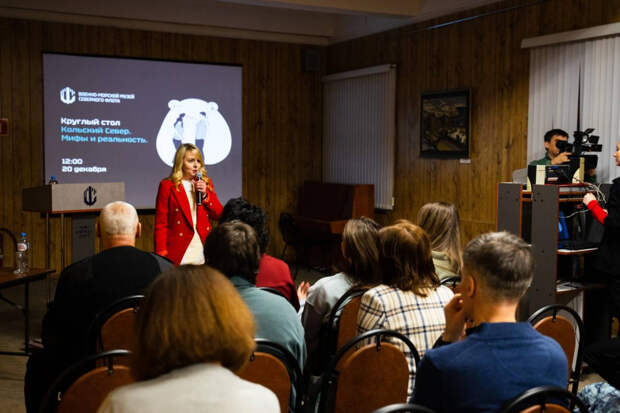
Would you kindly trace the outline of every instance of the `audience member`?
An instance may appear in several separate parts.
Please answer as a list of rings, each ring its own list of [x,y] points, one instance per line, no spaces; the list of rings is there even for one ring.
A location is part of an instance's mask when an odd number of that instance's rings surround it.
[[[307,297],[301,313],[301,318],[305,331],[305,338],[310,361],[316,353],[319,347],[321,327],[327,322],[333,307],[336,303],[350,288],[358,286],[373,286],[379,284],[381,279],[379,264],[379,249],[377,233],[380,225],[368,218],[363,217],[359,219],[350,219],[345,225],[342,237],[342,251],[345,263],[343,271],[337,274],[319,279],[307,292]]]
[[[219,223],[228,222],[234,220],[239,220],[251,226],[256,233],[258,240],[261,256],[258,273],[256,276],[256,287],[271,287],[280,291],[295,308],[297,311],[299,308],[299,301],[293,280],[288,266],[285,262],[265,253],[269,242],[268,217],[264,210],[258,206],[251,204],[244,198],[240,197],[229,200],[224,207]]]
[[[295,310],[283,297],[258,289],[255,284],[260,260],[260,250],[256,234],[250,226],[240,221],[231,221],[218,225],[207,238],[205,245],[205,257],[208,265],[220,271],[230,279],[254,316],[257,324],[256,336],[276,342],[284,346],[294,355],[303,370],[306,357],[306,350],[303,328]],[[291,406],[295,406],[295,395],[292,391]]]
[[[532,280],[534,263],[530,247],[521,239],[506,232],[484,234],[470,241],[463,254],[462,280],[457,293],[445,308],[446,326],[440,344],[455,342],[427,352],[420,364],[416,380],[413,402],[430,408],[437,412],[496,412],[506,401],[531,388],[548,385],[566,387],[568,379],[568,364],[565,354],[557,342],[539,333],[527,322],[516,323],[516,309],[520,299],[524,295]],[[468,321],[473,326],[466,331],[466,338],[462,339]]]
[[[417,217],[418,225],[427,232],[431,240],[432,256],[436,272],[440,280],[459,275],[461,266],[461,252],[459,220],[458,209],[452,204],[441,202],[426,203],[420,210]]]
[[[380,261],[383,279],[382,284],[369,290],[363,295],[358,316],[358,334],[375,329],[391,329],[403,334],[411,340],[422,357],[440,336],[445,327],[444,306],[454,296],[450,289],[441,285],[435,272],[431,254],[430,240],[423,229],[407,221],[402,220],[379,231],[380,251]],[[408,348],[400,341],[395,342],[402,349],[409,363],[410,375],[408,394],[412,393],[415,374],[415,362]]]
[[[141,294],[162,270],[172,267],[172,262],[155,254],[145,252],[135,248],[135,239],[141,235],[141,228],[135,208],[127,203],[119,201],[108,204],[103,208],[95,225],[96,234],[101,240],[102,252],[77,262],[64,269],[60,276],[53,301],[43,319],[42,330],[43,350],[30,358],[25,379],[25,398],[28,412],[36,412],[42,398],[56,376],[74,362],[85,356],[95,349],[86,347],[86,335],[90,324],[98,313],[119,299],[134,294]]]
[[[254,324],[251,313],[231,283],[217,271],[206,266],[185,265],[165,272],[149,288],[137,316],[134,336],[133,373],[139,381],[115,390],[108,396],[99,409],[98,413],[151,413],[180,411],[185,412],[279,412],[279,402],[271,391],[259,385],[244,380],[234,374],[245,365],[255,347],[254,336]]]

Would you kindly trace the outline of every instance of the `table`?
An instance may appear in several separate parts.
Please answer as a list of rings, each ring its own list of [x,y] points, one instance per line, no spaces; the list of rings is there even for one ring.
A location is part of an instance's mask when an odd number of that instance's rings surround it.
[[[2,267],[0,270],[0,290],[11,287],[24,284],[24,305],[22,306],[8,299],[0,293],[0,300],[4,301],[19,309],[23,314],[25,319],[24,326],[25,351],[21,352],[0,351],[1,355],[18,355],[29,356],[30,327],[29,318],[29,283],[45,279],[49,274],[56,271],[52,269],[42,269],[36,268],[30,269],[26,274],[13,274],[13,269]]]

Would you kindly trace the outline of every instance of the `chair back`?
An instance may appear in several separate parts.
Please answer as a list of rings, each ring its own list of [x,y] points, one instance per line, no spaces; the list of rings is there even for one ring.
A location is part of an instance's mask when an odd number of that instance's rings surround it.
[[[257,348],[253,353],[248,363],[237,373],[242,379],[262,385],[274,392],[279,401],[281,413],[286,413],[291,402],[292,394],[296,394],[297,400],[301,401],[302,381],[302,374],[301,369],[294,355],[284,347],[278,343],[263,339],[256,339]],[[296,411],[298,406],[293,406],[291,410]]]
[[[329,344],[329,354],[335,354],[337,350],[341,348],[352,339],[357,336],[357,315],[360,307],[362,295],[369,289],[364,287],[353,287],[346,292],[336,303],[332,309],[328,321],[328,332],[329,336],[327,340]]]
[[[499,413],[536,413],[540,412],[551,413],[569,413],[573,411],[565,406],[575,406],[580,413],[587,413],[588,409],[584,403],[575,395],[563,388],[552,386],[541,386],[526,391],[505,403],[505,405],[500,409]]]
[[[552,338],[558,342],[564,351],[568,361],[569,381],[573,394],[577,393],[582,361],[583,345],[583,323],[579,315],[570,307],[559,305],[549,305],[540,309],[530,316],[528,320],[538,332]],[[560,311],[563,315],[559,315]]]
[[[130,349],[135,319],[141,300],[145,297],[142,295],[132,295],[121,299],[113,303],[105,309],[98,313],[89,328],[87,348],[90,351],[101,352],[116,349]]]
[[[135,381],[126,363],[118,364],[118,358],[128,358],[131,353],[126,350],[112,350],[85,358],[79,361],[61,373],[49,389],[41,405],[40,413],[96,413],[103,401],[112,390]],[[94,367],[100,360],[104,362],[102,366]]]
[[[458,276],[453,276],[447,277],[441,280],[441,284],[448,287],[453,291],[455,291],[456,287],[461,281],[461,277],[457,275]]]
[[[434,413],[434,411],[426,407],[416,404],[400,403],[389,405],[376,410],[371,413]]]
[[[372,330],[353,339],[340,349],[326,370],[322,385],[319,412],[369,412],[390,404],[406,402],[409,379],[409,365],[403,352],[393,343],[381,341],[389,337],[396,338],[405,342],[413,355],[416,365],[419,363],[419,356],[415,347],[407,337],[397,332],[390,330]],[[355,350],[349,355],[351,348]]]

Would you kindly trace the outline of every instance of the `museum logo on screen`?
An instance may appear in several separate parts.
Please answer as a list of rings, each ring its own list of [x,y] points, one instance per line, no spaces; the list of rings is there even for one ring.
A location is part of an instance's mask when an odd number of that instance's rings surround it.
[[[74,90],[70,87],[66,87],[60,90],[60,99],[63,103],[67,104],[71,104],[75,102],[76,98],[76,94]]]
[[[105,103],[120,103],[124,100],[135,100],[135,94],[133,93],[105,92],[75,91],[68,86],[60,90],[60,101],[66,104],[73,104],[76,100],[80,102]]]

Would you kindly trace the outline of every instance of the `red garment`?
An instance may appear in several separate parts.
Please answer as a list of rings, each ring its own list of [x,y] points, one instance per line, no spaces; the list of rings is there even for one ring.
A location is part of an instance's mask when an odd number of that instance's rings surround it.
[[[270,287],[275,288],[282,292],[289,302],[298,310],[300,306],[295,286],[288,265],[283,261],[263,253],[260,263],[256,281],[256,287]]]
[[[592,214],[596,219],[598,221],[602,224],[604,224],[605,218],[606,218],[608,214],[600,205],[597,200],[593,200],[587,204],[587,208],[592,212]]]
[[[167,178],[160,181],[156,202],[154,239],[155,245],[155,252],[170,259],[175,265],[179,265],[194,235],[194,229],[189,201],[182,183],[176,189],[173,182]],[[219,219],[223,208],[212,186],[208,184],[206,195],[201,206],[196,209],[197,223],[196,228],[203,244],[212,227],[209,219]]]

